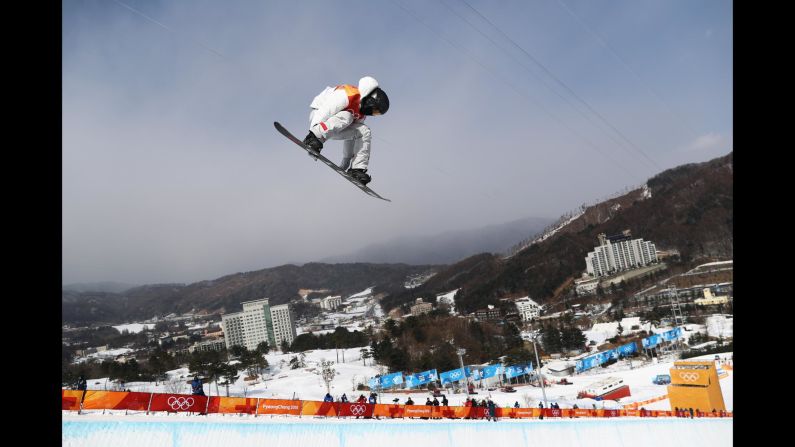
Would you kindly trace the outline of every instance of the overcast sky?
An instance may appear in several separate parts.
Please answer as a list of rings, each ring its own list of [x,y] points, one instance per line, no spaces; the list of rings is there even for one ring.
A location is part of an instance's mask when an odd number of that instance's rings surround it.
[[[63,0],[63,221],[63,282],[116,281],[132,283],[193,282],[238,272],[321,259],[401,236],[433,234],[500,223],[531,216],[552,218],[627,187],[639,185],[663,169],[722,156],[732,151],[733,107],[732,2],[724,0],[525,0],[217,1]],[[370,159],[371,188],[392,200],[391,204],[367,196],[277,133],[271,123],[279,121],[301,138],[307,134],[309,103],[326,85],[355,84],[364,75],[374,76],[391,99],[388,114],[366,119],[374,138]],[[341,158],[342,142],[328,141],[322,153],[336,162]]]

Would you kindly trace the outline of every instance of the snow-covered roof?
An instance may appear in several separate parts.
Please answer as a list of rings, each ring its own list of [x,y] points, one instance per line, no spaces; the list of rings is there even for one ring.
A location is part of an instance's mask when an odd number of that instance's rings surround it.
[[[522,302],[528,303],[535,306],[540,307],[542,307],[540,305],[528,296],[524,296],[526,297],[522,297],[515,300],[515,303]]]
[[[363,291],[355,294],[348,297],[348,299],[361,297],[365,297],[372,294],[373,287],[369,287]]]
[[[155,324],[132,323],[128,324],[118,325],[112,327],[116,329],[121,333],[125,330],[131,333],[138,333],[146,329],[153,329],[155,326]]]

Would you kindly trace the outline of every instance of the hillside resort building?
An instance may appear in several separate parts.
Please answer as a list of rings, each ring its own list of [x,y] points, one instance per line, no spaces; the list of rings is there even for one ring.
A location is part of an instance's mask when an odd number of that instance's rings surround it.
[[[619,235],[607,236],[603,233],[598,235],[600,245],[587,255],[586,260],[587,273],[592,276],[599,277],[607,276],[618,272],[644,266],[658,261],[655,245],[651,242],[645,242],[642,238],[632,239],[630,231],[626,230]]]
[[[272,349],[278,349],[284,340],[291,344],[297,335],[293,316],[287,304],[272,306],[268,305],[270,301],[266,298],[254,301],[242,302],[243,311],[229,314],[222,315],[222,328],[224,332],[227,350],[236,345],[244,346],[249,350],[254,350],[260,342],[266,341]]]
[[[518,299],[514,302],[516,306],[518,312],[522,321],[530,321],[534,319],[539,317],[540,313],[541,306],[531,299],[530,300],[529,296]]]

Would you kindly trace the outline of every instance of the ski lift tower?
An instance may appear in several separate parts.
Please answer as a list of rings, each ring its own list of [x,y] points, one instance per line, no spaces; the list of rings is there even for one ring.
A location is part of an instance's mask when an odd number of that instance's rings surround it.
[[[673,318],[673,322],[675,327],[681,327],[684,323],[684,319],[682,311],[680,306],[678,292],[678,288],[673,284],[668,286],[668,293],[670,301]],[[682,347],[680,338],[676,340],[674,351],[681,351]]]
[[[461,370],[464,377],[464,383],[465,381],[464,387],[466,391],[467,398],[469,398],[469,384],[468,380],[466,376],[466,372],[465,367],[463,361],[463,355],[465,355],[467,351],[463,348],[458,348],[457,351],[461,367]]]

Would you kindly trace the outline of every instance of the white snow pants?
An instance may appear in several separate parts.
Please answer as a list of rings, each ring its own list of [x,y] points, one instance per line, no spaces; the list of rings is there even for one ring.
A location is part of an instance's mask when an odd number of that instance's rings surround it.
[[[324,141],[329,139],[336,140],[343,140],[343,158],[339,165],[344,171],[349,168],[366,170],[369,164],[371,141],[371,132],[368,126],[361,122],[353,122],[352,113],[344,111],[330,117],[324,121],[327,129],[325,130],[318,124],[314,122],[317,110],[313,109],[310,115],[310,130],[319,138]]]

